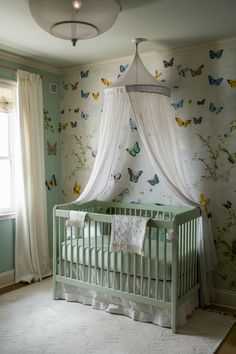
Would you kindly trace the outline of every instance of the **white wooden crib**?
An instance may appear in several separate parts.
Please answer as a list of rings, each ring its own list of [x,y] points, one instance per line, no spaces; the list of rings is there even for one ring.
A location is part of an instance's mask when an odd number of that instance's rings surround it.
[[[91,202],[83,205],[58,205],[54,207],[53,258],[54,299],[60,298],[58,287],[61,283],[75,286],[81,289],[91,289],[98,293],[105,294],[171,311],[171,326],[174,334],[177,330],[177,309],[199,289],[198,272],[198,264],[197,231],[200,214],[200,209],[139,204],[133,204],[98,202]],[[116,252],[110,251],[111,226],[113,214],[147,216],[151,218],[148,222],[144,248],[144,257],[132,253]],[[70,210],[84,211],[88,212],[85,226],[81,229],[64,226]]]

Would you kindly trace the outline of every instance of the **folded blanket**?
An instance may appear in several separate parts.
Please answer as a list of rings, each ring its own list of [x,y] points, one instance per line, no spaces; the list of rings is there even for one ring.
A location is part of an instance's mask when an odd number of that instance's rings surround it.
[[[65,225],[68,226],[80,228],[83,228],[85,224],[85,220],[88,213],[87,212],[79,211],[69,211],[68,219],[66,220]]]
[[[112,227],[111,232],[111,238],[110,247],[111,251],[120,251],[138,253],[136,254],[144,256],[144,242],[146,230],[147,223],[150,218],[146,217],[133,216],[125,215],[113,215]]]

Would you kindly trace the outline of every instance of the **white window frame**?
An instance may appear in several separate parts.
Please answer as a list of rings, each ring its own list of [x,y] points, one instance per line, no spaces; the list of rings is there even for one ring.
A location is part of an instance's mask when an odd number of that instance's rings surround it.
[[[15,216],[15,189],[16,185],[15,180],[15,138],[16,116],[16,108],[14,111],[9,113],[1,112],[1,114],[6,114],[8,118],[9,124],[8,126],[9,128],[8,132],[9,136],[9,155],[7,156],[0,156],[0,160],[6,160],[10,161],[11,175],[11,204],[9,208],[1,209],[0,210],[0,219],[5,219],[14,218]],[[0,79],[0,86],[5,87],[11,87],[15,92],[16,94],[16,82],[14,81],[7,80],[3,79]]]

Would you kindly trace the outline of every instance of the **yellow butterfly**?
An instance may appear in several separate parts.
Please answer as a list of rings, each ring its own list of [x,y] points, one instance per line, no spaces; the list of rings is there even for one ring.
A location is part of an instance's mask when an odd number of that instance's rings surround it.
[[[228,84],[232,87],[230,88],[236,88],[236,80],[229,79],[227,80]]]
[[[196,70],[192,69],[190,69],[192,77],[194,77],[202,74],[202,70],[204,66],[205,65],[203,65],[199,66]]]
[[[94,99],[94,100],[98,100],[100,93],[98,92],[94,93],[93,91],[92,95]]]
[[[107,85],[107,87],[111,86],[112,82],[111,82],[104,78],[101,78],[101,80],[106,87]]]
[[[175,119],[179,127],[183,127],[185,128],[190,124],[192,120],[190,119],[189,119],[185,121],[184,121],[177,117],[175,117]]]
[[[80,194],[81,189],[81,185],[78,183],[76,181],[73,187],[73,193],[79,196]]]
[[[155,70],[155,78],[158,79],[159,79],[159,78],[162,74],[162,72],[160,72],[157,70]]]
[[[58,131],[61,132],[61,131],[66,129],[68,125],[68,122],[67,122],[63,124],[59,122],[59,124]]]
[[[199,202],[205,210],[206,212],[207,214],[208,212],[208,206],[210,203],[210,199],[205,197],[204,193],[200,193],[199,200]]]

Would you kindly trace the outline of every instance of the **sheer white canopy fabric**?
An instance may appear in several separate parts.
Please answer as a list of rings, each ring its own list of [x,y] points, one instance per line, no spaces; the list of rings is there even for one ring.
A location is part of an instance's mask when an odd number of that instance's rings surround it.
[[[50,274],[48,244],[45,183],[44,150],[43,104],[42,89],[42,81],[39,75],[17,70],[18,124],[19,137],[17,145],[18,157],[17,159],[18,163],[16,167],[17,174],[16,178],[17,182],[16,197],[16,230],[15,253],[15,282],[21,281],[28,282],[42,280],[43,277]]]

